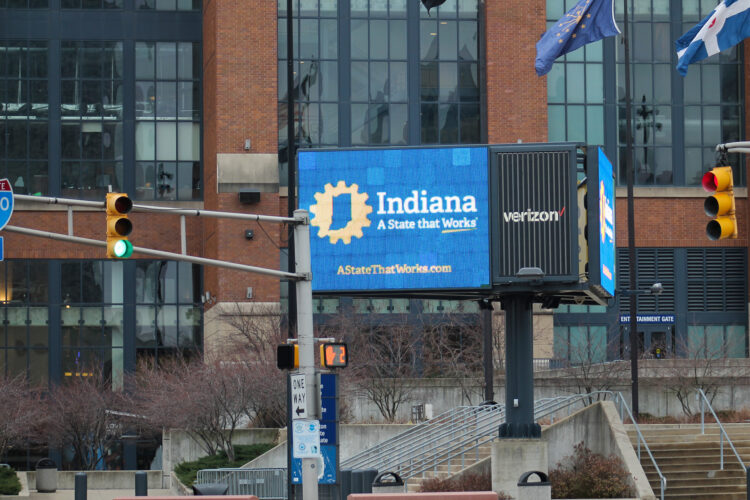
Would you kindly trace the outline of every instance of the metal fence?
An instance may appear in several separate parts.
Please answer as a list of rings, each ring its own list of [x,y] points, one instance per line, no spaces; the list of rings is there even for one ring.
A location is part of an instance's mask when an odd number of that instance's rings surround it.
[[[250,469],[234,468],[226,468],[224,469],[206,469],[198,471],[196,484],[217,483],[227,484],[229,488],[227,492],[228,495],[254,495],[263,500],[287,500],[287,472],[285,468]]]

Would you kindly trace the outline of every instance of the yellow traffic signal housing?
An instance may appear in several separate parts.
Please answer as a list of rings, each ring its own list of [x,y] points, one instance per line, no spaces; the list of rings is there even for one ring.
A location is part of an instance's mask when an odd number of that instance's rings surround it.
[[[133,204],[127,194],[121,193],[107,193],[106,198],[107,240],[107,258],[127,258],[131,256],[133,252],[133,247],[127,237],[132,231],[133,226],[127,215],[132,210]]]
[[[320,365],[327,368],[342,368],[348,366],[348,357],[347,344],[343,343],[324,343],[320,345]]]
[[[299,367],[299,346],[296,344],[282,344],[277,346],[277,368],[284,370],[291,370]]]
[[[713,194],[704,200],[704,211],[708,216],[713,218],[706,227],[707,236],[712,240],[727,239],[727,238],[736,239],[738,234],[735,213],[735,201],[733,189],[733,177],[732,166],[719,166],[704,174],[702,180],[702,186],[708,192]]]

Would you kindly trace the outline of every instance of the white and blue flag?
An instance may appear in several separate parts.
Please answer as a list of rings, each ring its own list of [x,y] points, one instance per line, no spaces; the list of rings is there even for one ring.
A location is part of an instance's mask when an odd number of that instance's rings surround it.
[[[692,28],[675,42],[678,59],[676,70],[683,76],[687,75],[688,65],[699,61],[732,47],[744,39],[750,36],[750,0],[723,0],[713,11],[698,24]]]

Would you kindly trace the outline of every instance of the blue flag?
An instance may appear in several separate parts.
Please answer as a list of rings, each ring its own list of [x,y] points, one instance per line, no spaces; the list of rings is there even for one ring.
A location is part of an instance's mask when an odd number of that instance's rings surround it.
[[[612,0],[581,0],[552,27],[548,30],[536,44],[537,55],[535,62],[536,73],[540,76],[547,74],[550,70],[555,59],[588,43],[594,42],[606,37],[616,35],[620,33],[614,18],[614,8]]]
[[[732,47],[744,39],[750,36],[750,0],[724,0],[705,18],[675,42],[678,59],[677,70],[684,77],[687,73],[689,64],[700,61],[710,56]]]

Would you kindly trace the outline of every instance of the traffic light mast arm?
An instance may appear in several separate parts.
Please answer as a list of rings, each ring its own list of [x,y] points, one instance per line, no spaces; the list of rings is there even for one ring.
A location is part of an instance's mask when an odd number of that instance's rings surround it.
[[[750,142],[745,141],[743,142],[736,142],[720,144],[716,145],[716,152],[737,153],[750,153]]]
[[[291,273],[230,262],[186,255],[141,247],[133,247],[133,251],[141,254],[204,265],[212,265],[237,270],[250,272],[278,277],[280,279],[291,281],[302,281],[311,279],[310,275],[305,273]],[[106,247],[108,242],[98,240],[43,231],[33,229],[7,225],[2,231],[14,232],[30,236],[43,237],[55,240],[101,247]]]
[[[263,222],[286,223],[296,224],[305,222],[298,218],[290,217],[283,217],[254,214],[246,214],[227,212],[192,209],[152,206],[133,204],[131,212],[155,212],[176,215],[186,215],[219,218],[227,218]],[[62,198],[14,194],[14,199],[18,201],[75,206],[98,208],[102,209],[106,208],[106,202],[91,201]]]

